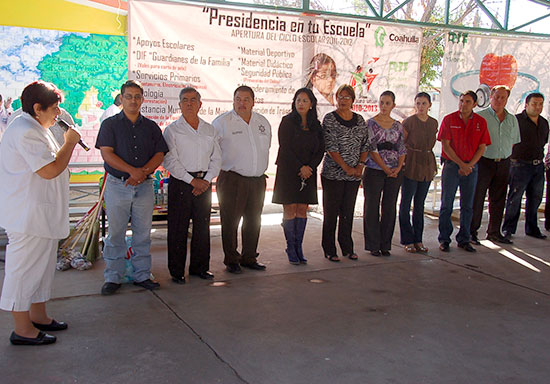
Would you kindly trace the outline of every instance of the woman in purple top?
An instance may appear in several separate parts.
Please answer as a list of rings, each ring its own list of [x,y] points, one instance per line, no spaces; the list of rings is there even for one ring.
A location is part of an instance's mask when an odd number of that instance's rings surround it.
[[[406,150],[404,143],[404,133],[402,125],[391,117],[391,112],[395,106],[395,94],[391,91],[386,91],[381,94],[379,101],[379,114],[368,120],[369,144],[374,150],[370,152],[370,157],[366,163],[366,168],[363,178],[363,182],[365,198],[364,209],[364,228],[365,250],[370,251],[373,256],[389,256],[396,217],[396,203],[399,191],[403,178],[402,168],[405,160]]]

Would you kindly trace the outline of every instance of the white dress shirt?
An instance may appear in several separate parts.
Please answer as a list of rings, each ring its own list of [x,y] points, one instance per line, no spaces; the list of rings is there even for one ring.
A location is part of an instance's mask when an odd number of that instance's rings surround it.
[[[197,130],[190,126],[182,115],[180,118],[166,127],[163,134],[169,148],[169,152],[165,155],[163,164],[165,169],[173,176],[178,179],[190,184],[194,177],[188,173],[193,172],[207,171],[204,180],[211,182],[213,178],[217,177],[219,173],[221,165],[221,153],[216,130],[212,125],[199,118],[199,125]]]
[[[69,172],[67,168],[58,176],[49,180],[43,178],[35,172],[56,159],[57,144],[51,132],[45,129],[32,117],[24,112],[11,123],[10,123],[0,144],[0,225],[8,232],[16,232],[34,236],[52,239],[60,239],[69,236]]]
[[[121,112],[121,108],[120,107],[115,105],[116,104],[113,104],[107,108],[103,113],[100,118],[100,123],[101,123],[106,119],[117,114]]]
[[[222,155],[222,170],[235,172],[243,176],[250,177],[258,177],[264,174],[268,166],[269,154],[269,150],[271,143],[271,128],[267,119],[263,116],[253,111],[250,121],[248,125],[233,109],[217,117],[212,123],[218,133]]]

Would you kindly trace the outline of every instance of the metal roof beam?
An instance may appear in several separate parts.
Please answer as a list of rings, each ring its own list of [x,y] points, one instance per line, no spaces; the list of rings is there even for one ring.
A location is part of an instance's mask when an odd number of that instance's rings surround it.
[[[390,18],[390,17],[406,5],[412,1],[413,0],[406,0],[400,4],[392,10],[386,15],[383,17],[386,19]]]
[[[549,14],[544,15],[537,18],[521,25],[519,26],[513,27],[515,28],[510,29],[510,31],[519,31],[519,29],[520,29],[534,23],[549,17],[550,16],[550,12]]]
[[[491,12],[485,6],[481,0],[476,0],[476,2],[479,7],[491,20],[498,28],[502,30],[504,29],[502,25],[501,24]]]
[[[367,5],[372,12],[374,13],[375,17],[380,17],[380,15],[373,5],[370,0],[364,0]]]

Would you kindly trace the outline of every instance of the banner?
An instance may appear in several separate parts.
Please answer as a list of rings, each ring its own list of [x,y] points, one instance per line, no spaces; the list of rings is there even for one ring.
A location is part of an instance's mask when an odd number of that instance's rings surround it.
[[[179,113],[178,92],[184,86],[190,84],[199,89],[204,100],[201,116],[209,121],[221,113],[231,108],[233,92],[238,85],[245,84],[252,87],[256,94],[256,110],[265,115],[276,125],[282,115],[288,112],[294,92],[305,85],[314,89],[323,113],[334,109],[334,93],[340,84],[353,85],[357,94],[356,111],[368,117],[378,113],[377,103],[379,94],[388,88],[397,94],[397,114],[403,114],[412,107],[418,81],[421,34],[421,29],[375,24],[351,19],[304,16],[162,2],[132,0],[129,4],[129,78],[141,81],[147,90],[142,112],[164,125],[171,116]]]
[[[449,32],[445,49],[442,79],[440,118],[458,109],[458,100],[460,93],[470,89],[478,94],[478,111],[490,105],[490,89],[496,85],[506,85],[512,90],[506,107],[509,112],[513,114],[521,113],[524,109],[525,99],[528,94],[534,92],[539,92],[548,97],[550,93],[550,65],[550,44],[549,40],[519,39],[481,36],[455,32]],[[548,118],[548,107],[541,113]]]
[[[336,108],[334,94],[341,84],[351,84],[357,94],[354,109],[368,119],[378,112],[378,96],[387,89],[395,91],[397,106],[394,110],[395,118],[400,120],[412,113],[418,83],[422,32],[419,28],[384,25],[349,19],[262,12],[252,10],[209,7],[170,2],[130,0],[129,5],[129,78],[141,81],[145,89],[145,100],[142,107],[142,114],[153,119],[162,127],[181,116],[177,97],[184,86],[191,85],[200,91],[203,104],[199,115],[209,123],[221,113],[232,109],[233,92],[238,85],[247,85],[253,88],[256,98],[254,110],[264,115],[272,124],[273,136],[269,173],[273,173],[274,161],[277,154],[277,129],[282,117],[289,112],[295,91],[304,86],[310,87],[318,99],[319,119]]]

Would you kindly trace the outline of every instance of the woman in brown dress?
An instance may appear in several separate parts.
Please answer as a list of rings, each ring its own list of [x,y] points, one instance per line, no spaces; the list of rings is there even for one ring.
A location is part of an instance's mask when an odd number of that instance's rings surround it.
[[[432,150],[435,144],[438,124],[437,120],[427,115],[431,104],[431,99],[428,93],[420,92],[415,97],[416,114],[407,118],[403,122],[407,152],[405,163],[404,179],[402,185],[399,218],[401,241],[407,252],[427,252],[428,250],[423,244],[422,239],[424,224],[424,203],[432,180],[437,172],[437,168],[434,154]],[[410,215],[411,202],[414,198],[412,225]]]

